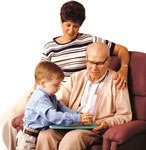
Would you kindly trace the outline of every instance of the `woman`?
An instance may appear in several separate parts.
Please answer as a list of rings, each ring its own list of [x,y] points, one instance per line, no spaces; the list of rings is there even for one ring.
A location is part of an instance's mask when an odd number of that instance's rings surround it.
[[[85,53],[88,45],[96,41],[100,41],[107,44],[109,46],[111,55],[118,55],[121,61],[121,66],[120,70],[116,73],[115,78],[117,86],[118,85],[119,89],[124,88],[126,87],[127,75],[128,70],[129,56],[127,48],[126,48],[122,46],[101,38],[92,36],[87,34],[79,33],[79,30],[81,26],[85,19],[85,9],[82,4],[79,3],[75,1],[69,1],[62,6],[60,15],[61,17],[61,23],[62,27],[63,35],[55,38],[44,46],[44,50],[42,56],[42,60],[49,60],[55,63],[61,67],[65,74],[65,82],[68,77],[69,77],[71,73],[84,69],[85,69]],[[15,150],[15,138],[16,132],[11,126],[11,120],[16,116],[23,113],[25,108],[25,103],[26,99],[28,99],[26,95],[7,113],[7,117],[5,114],[2,127],[3,133],[6,137],[5,142],[8,146],[10,150],[11,149]],[[44,140],[42,144],[44,144]],[[41,143],[41,140],[40,142],[37,143]]]
[[[54,37],[53,41],[48,42],[44,47],[44,51],[42,56],[42,60],[48,60],[54,62],[61,67],[65,74],[65,81],[71,74],[71,73],[85,69],[85,53],[87,48],[89,44],[96,41],[100,41],[108,45],[110,49],[110,54],[113,55],[118,55],[121,61],[121,67],[119,71],[117,73],[114,79],[117,79],[116,84],[118,84],[119,88],[125,88],[127,79],[127,75],[129,59],[128,49],[122,46],[101,38],[87,34],[79,33],[79,30],[85,19],[85,9],[83,5],[75,1],[69,1],[62,6],[60,14],[61,18],[61,25],[62,27],[63,35],[55,38]]]

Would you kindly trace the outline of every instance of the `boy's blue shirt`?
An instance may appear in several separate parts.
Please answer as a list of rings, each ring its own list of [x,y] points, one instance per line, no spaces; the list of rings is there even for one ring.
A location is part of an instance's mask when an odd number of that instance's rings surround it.
[[[50,95],[39,86],[38,85],[36,89],[34,92],[28,102],[26,106],[25,115],[23,120],[26,127],[34,129],[44,129],[49,127],[49,125],[55,125],[68,126],[72,123],[79,123],[80,121],[80,113],[76,111],[73,111],[62,104],[57,100],[55,95],[53,96]]]

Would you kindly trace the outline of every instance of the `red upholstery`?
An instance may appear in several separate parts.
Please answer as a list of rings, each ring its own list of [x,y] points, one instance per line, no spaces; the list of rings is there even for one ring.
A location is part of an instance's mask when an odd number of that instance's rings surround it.
[[[120,125],[115,126],[107,130],[103,136],[103,144],[101,145],[95,145],[91,146],[90,150],[146,150],[146,53],[136,52],[130,52],[130,61],[128,73],[128,84],[131,103],[132,110],[133,114],[133,121]],[[12,123],[13,127],[15,127],[18,131],[21,127],[22,129],[23,120],[22,122],[23,115],[13,119]],[[113,56],[111,60],[110,67],[111,68],[117,71],[120,67],[120,63],[118,57],[114,56]]]
[[[16,117],[12,120],[12,125],[17,131],[17,132],[21,129],[23,128],[23,120],[24,114],[21,115]]]
[[[146,53],[134,52],[132,53],[130,53],[131,60],[130,60],[129,77],[130,85],[129,83],[131,90],[131,94],[135,96],[139,96],[146,97]]]
[[[110,147],[110,143],[111,145],[112,143],[111,148],[113,150],[118,150],[117,147],[119,145],[125,143],[130,139],[132,139],[130,138],[135,136],[138,137],[140,136],[138,135],[144,132],[145,135],[146,133],[146,132],[143,131],[146,131],[146,121],[138,120],[134,120],[136,121],[132,121],[121,125],[115,126],[109,129],[104,135],[103,145],[102,149],[104,150],[108,150],[108,147]],[[146,138],[146,135],[143,136]],[[111,141],[111,143],[110,142],[108,141]],[[146,143],[145,146],[146,148]],[[115,148],[112,148],[113,147]]]

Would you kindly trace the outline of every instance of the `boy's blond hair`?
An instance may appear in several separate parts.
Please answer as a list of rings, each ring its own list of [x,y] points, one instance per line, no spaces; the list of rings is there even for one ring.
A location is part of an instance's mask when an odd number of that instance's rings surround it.
[[[47,61],[42,61],[36,66],[35,73],[35,81],[38,85],[42,79],[43,79],[47,81],[49,81],[53,79],[59,80],[63,80],[64,78],[64,74],[60,67],[57,65],[51,62]]]

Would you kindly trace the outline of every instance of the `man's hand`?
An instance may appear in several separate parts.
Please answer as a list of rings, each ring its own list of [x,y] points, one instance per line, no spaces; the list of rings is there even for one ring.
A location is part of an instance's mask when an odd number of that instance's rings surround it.
[[[85,125],[90,125],[91,123],[91,115],[88,111],[87,113],[84,113],[80,115],[81,117],[81,122]]]
[[[122,68],[116,73],[114,78],[112,79],[117,81],[116,82],[115,85],[118,86],[119,91],[120,89],[125,90],[123,89],[127,88],[127,78],[128,74],[127,76],[128,70],[128,66],[127,69],[124,65],[124,67],[120,67]]]
[[[98,127],[94,128],[93,129],[94,132],[99,133],[104,132],[108,127],[107,123],[104,121],[99,121],[95,123],[97,124],[95,125],[98,125]]]

